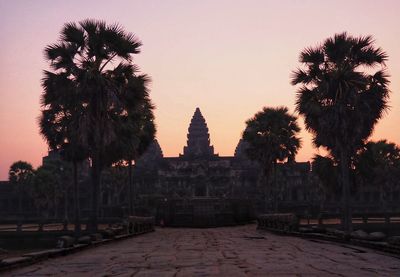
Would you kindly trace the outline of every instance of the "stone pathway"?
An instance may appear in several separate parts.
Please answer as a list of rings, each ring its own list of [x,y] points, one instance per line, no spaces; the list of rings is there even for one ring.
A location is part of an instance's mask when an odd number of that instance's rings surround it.
[[[158,229],[152,233],[87,250],[69,256],[52,259],[23,268],[4,273],[8,276],[185,276],[400,276],[400,259],[395,257],[359,247],[347,246],[321,241],[274,235],[264,231],[257,231],[255,224],[246,226],[218,228],[212,229],[176,229],[170,228]]]

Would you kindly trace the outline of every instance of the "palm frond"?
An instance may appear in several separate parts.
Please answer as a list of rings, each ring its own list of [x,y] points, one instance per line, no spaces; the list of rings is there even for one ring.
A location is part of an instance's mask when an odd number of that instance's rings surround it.
[[[85,33],[83,29],[79,27],[78,26],[77,24],[73,22],[69,22],[64,25],[64,27],[61,32],[61,40],[70,43],[74,44],[78,47],[84,47],[85,43]]]

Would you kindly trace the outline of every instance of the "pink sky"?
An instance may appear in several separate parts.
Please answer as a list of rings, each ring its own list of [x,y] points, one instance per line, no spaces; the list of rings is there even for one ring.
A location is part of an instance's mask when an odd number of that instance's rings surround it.
[[[298,66],[298,55],[303,48],[315,45],[336,33],[346,31],[353,35],[373,35],[377,44],[389,54],[388,69],[391,75],[391,110],[377,126],[372,139],[385,139],[400,144],[400,16],[400,1],[309,1],[305,0],[279,1],[58,1],[0,1],[0,39],[1,43],[0,60],[0,180],[5,180],[11,163],[18,160],[25,160],[37,167],[48,148],[38,133],[37,118],[40,112],[39,98],[42,91],[40,84],[43,69],[49,69],[43,57],[43,50],[46,45],[56,42],[63,24],[70,21],[79,21],[87,18],[102,19],[110,23],[118,22],[128,31],[135,33],[143,42],[142,53],[136,57],[136,62],[144,72],[152,76],[151,95],[156,107],[157,136],[165,156],[177,156],[185,145],[188,125],[196,107],[200,107],[210,129],[211,141],[219,155],[232,155],[245,125],[245,121],[264,106],[287,106],[294,112],[295,88],[289,84],[291,71]],[[306,161],[318,150],[312,149],[309,133],[302,131],[303,147],[297,157],[297,161]]]

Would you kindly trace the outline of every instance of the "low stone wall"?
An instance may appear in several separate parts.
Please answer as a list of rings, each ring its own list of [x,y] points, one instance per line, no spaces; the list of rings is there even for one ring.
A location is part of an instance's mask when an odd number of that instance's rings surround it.
[[[400,255],[400,236],[389,236],[382,232],[371,232],[369,233],[362,230],[353,231],[350,236],[345,236],[345,233],[341,230],[331,227],[319,225],[308,226],[300,225],[299,217],[293,214],[266,214],[257,216],[258,225],[258,229],[270,231],[276,234],[301,237],[311,239],[320,239],[339,243],[348,244],[365,247],[385,252]]]
[[[126,223],[127,225],[127,233],[130,234],[137,234],[154,231],[155,223],[154,217],[145,217],[129,216]]]
[[[294,214],[290,213],[287,213],[283,214],[267,214],[259,215],[257,218],[258,228],[261,229],[269,229],[283,231],[288,232],[297,231],[299,227],[299,218]]]
[[[248,223],[255,219],[251,202],[245,199],[228,199],[208,197],[197,197],[199,198],[185,199],[167,199],[159,203],[158,209],[156,214],[157,224],[162,226],[200,228],[205,228],[227,226],[231,226]]]
[[[0,272],[6,270],[31,264],[50,258],[55,257],[62,256],[80,251],[88,248],[95,247],[118,240],[124,239],[154,231],[154,217],[138,217],[130,216],[123,223],[115,224],[104,230],[100,230],[99,233],[92,234],[84,233],[79,237],[75,238],[72,234],[60,236],[54,245],[54,248],[38,252],[24,254],[20,257],[7,258],[7,255],[0,255]],[[45,233],[41,232],[41,236]]]

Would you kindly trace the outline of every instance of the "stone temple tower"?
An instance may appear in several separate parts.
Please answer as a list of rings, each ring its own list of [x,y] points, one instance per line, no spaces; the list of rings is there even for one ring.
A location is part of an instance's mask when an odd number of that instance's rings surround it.
[[[210,139],[207,125],[205,120],[199,108],[196,108],[195,112],[192,118],[188,129],[187,142],[187,146],[184,147],[182,156],[189,159],[202,158],[209,158],[214,157],[214,148],[210,144]]]

